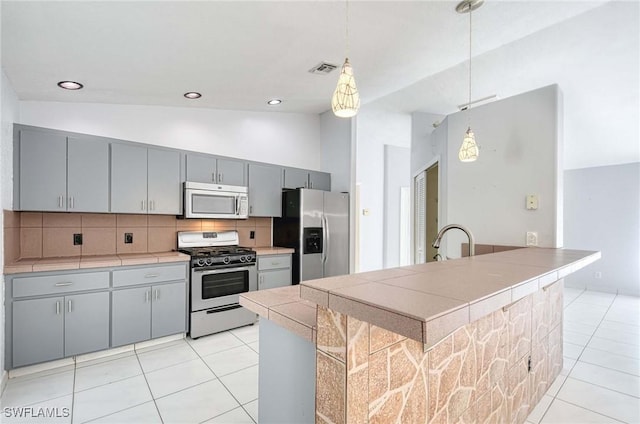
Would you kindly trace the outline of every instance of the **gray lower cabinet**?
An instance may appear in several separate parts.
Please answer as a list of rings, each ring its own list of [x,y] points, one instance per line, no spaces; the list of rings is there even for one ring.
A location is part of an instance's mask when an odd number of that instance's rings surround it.
[[[96,139],[69,137],[54,131],[21,129],[17,130],[19,158],[16,186],[18,204],[17,209],[28,211],[44,211],[105,212],[109,211],[109,144],[105,141]]]
[[[17,367],[105,349],[109,348],[109,292],[101,292],[40,299],[22,300],[13,302],[13,366]]]
[[[292,284],[291,269],[291,254],[286,254],[284,255],[272,255],[258,256],[257,264],[258,268],[258,289],[261,290],[287,286]]]
[[[131,288],[113,291],[112,296],[112,346],[120,346],[178,333],[185,332],[186,328],[186,301],[185,282]]]
[[[251,163],[249,166],[249,215],[263,217],[278,217],[282,216],[282,186],[281,167],[255,164]]]

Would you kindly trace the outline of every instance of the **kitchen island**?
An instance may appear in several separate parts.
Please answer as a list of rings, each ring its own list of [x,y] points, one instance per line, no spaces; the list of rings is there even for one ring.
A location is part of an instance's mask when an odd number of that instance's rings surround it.
[[[246,294],[241,297],[241,304],[261,315],[260,374],[260,395],[269,388],[272,399],[280,393],[291,393],[291,384],[315,401],[314,411],[289,411],[287,417],[303,422],[358,423],[421,422],[523,422],[562,369],[562,338],[563,278],[600,258],[600,253],[563,249],[526,248],[450,261],[437,262],[303,282],[300,286]],[[278,364],[277,347],[271,338],[262,337],[264,323],[265,331],[277,333],[281,345],[286,344],[286,333],[292,341],[289,351],[300,344],[299,361],[290,355]],[[303,367],[312,367],[315,361],[315,369],[306,375],[316,376],[313,390],[295,380]],[[273,411],[260,407],[260,422],[276,422],[283,409]],[[262,367],[278,370],[280,378],[273,372],[263,374]]]

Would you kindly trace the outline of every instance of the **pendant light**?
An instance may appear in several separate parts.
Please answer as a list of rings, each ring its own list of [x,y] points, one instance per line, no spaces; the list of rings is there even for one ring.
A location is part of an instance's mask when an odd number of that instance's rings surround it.
[[[471,71],[472,49],[472,11],[477,9],[483,4],[484,0],[464,0],[456,6],[456,11],[459,13],[469,13],[469,86],[468,97],[469,101],[467,105],[468,128],[463,139],[458,155],[460,162],[472,162],[478,159],[479,154],[479,150],[475,140],[475,136],[470,126],[471,116]]]
[[[356,115],[360,106],[360,100],[353,73],[353,69],[348,59],[349,53],[349,35],[348,31],[349,23],[349,5],[348,0],[346,0],[346,56],[345,61],[341,69],[337,85],[332,98],[332,108],[333,112],[337,117],[348,118],[352,117]]]

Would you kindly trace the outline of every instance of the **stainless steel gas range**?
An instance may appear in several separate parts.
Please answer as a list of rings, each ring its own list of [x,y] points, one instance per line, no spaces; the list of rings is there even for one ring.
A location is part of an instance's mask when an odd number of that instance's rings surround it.
[[[226,231],[222,232],[178,232],[178,251],[191,255],[190,300],[190,336],[194,338],[254,323],[256,322],[256,315],[239,305],[239,294],[257,289],[256,254],[252,249],[239,247],[238,231]]]

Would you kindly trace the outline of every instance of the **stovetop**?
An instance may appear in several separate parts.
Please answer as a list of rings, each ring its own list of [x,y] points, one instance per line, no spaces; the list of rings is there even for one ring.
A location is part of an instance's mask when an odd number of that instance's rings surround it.
[[[178,233],[178,251],[191,255],[191,264],[192,268],[205,268],[229,266],[234,264],[251,265],[255,264],[256,260],[256,253],[252,249],[238,246],[239,237],[236,231],[226,231],[222,232],[184,232]]]
[[[183,253],[188,254],[193,257],[216,257],[228,255],[249,254],[255,253],[252,249],[243,247],[233,246],[222,246],[218,247],[192,247],[182,248],[178,250]]]

